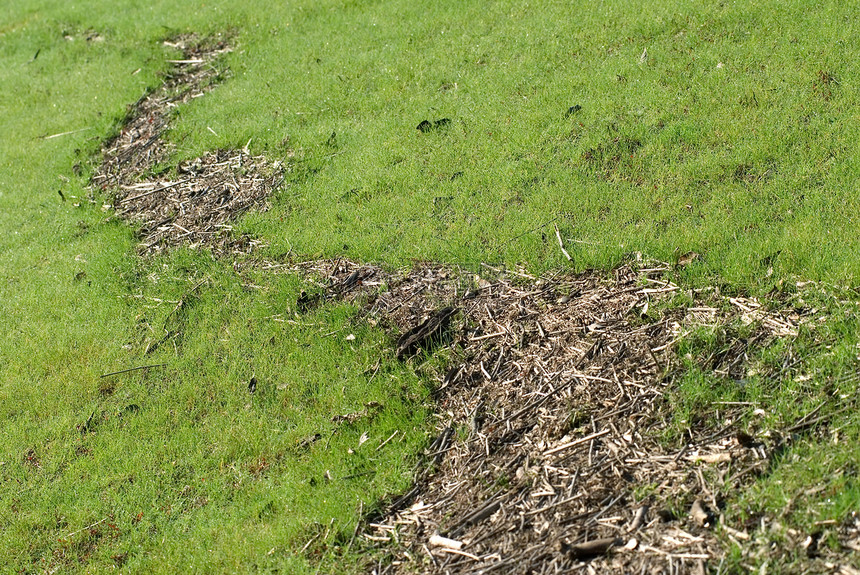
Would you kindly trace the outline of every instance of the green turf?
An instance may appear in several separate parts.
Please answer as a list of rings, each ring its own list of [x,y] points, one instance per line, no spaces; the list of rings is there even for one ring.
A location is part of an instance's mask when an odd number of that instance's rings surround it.
[[[13,571],[129,569],[134,572],[315,570],[299,549],[313,537],[309,557],[324,557],[350,537],[359,509],[406,485],[416,450],[423,440],[427,388],[413,367],[395,362],[382,335],[354,321],[352,308],[337,305],[296,317],[295,299],[302,287],[297,278],[235,274],[230,264],[188,251],[140,260],[132,231],[101,209],[107,198],[85,189],[100,143],[117,131],[129,105],[158,84],[173,53],[160,42],[179,33],[229,34],[236,49],[225,58],[231,74],[219,88],[179,109],[170,138],[183,159],[220,147],[249,147],[287,165],[287,178],[267,213],[247,217],[237,227],[268,242],[264,256],[338,256],[402,265],[417,260],[522,264],[535,271],[566,266],[552,225],[558,225],[577,269],[612,266],[633,250],[671,261],[692,250],[704,257],[680,273],[685,283],[761,294],[799,278],[857,287],[860,270],[858,116],[859,35],[853,5],[842,2],[639,3],[411,2],[116,2],[78,1],[9,4],[0,15],[0,422],[0,563]],[[825,300],[834,318],[796,344],[808,356],[798,372],[758,378],[742,390],[689,364],[678,398],[678,421],[705,412],[716,398],[766,402],[773,426],[796,418],[856,366],[857,309]],[[803,444],[742,502],[750,509],[773,509],[813,481],[839,496],[833,505],[816,507],[816,520],[839,518],[856,506],[860,489],[838,472],[857,459],[857,418],[842,414],[839,441]],[[377,418],[334,431],[331,416],[358,410],[369,400],[384,406]],[[707,355],[743,333],[700,333],[683,353]],[[777,364],[787,351],[777,344],[760,352],[762,365]],[[129,367],[163,363],[167,366],[105,378],[98,376]],[[318,431],[325,437],[303,452],[295,442]],[[451,122],[425,133],[415,129],[422,120]],[[396,429],[400,439],[374,451]],[[254,396],[246,390],[251,376],[260,382]]]
[[[430,9],[425,4],[384,4],[325,11],[325,20],[298,18],[254,35],[253,45],[231,57],[237,77],[203,106],[189,108],[175,134],[195,150],[247,141],[270,150],[293,151],[291,186],[278,198],[275,214],[248,222],[247,229],[271,240],[275,254],[291,248],[301,254],[341,252],[358,258],[402,262],[420,258],[473,262],[491,260],[542,268],[564,264],[552,234],[528,231],[555,218],[565,237],[586,242],[569,245],[579,268],[612,264],[634,249],[668,260],[691,250],[704,254],[703,273],[714,272],[731,282],[757,285],[767,269],[760,260],[777,252],[775,272],[844,281],[858,273],[856,226],[856,122],[851,120],[858,92],[851,86],[858,48],[848,15],[836,4],[810,9],[807,3],[724,6],[705,11],[682,3],[658,3],[633,10],[610,4],[578,8],[501,3]],[[420,121],[451,118],[449,127],[425,134],[415,129]],[[218,139],[204,128],[216,120]]]

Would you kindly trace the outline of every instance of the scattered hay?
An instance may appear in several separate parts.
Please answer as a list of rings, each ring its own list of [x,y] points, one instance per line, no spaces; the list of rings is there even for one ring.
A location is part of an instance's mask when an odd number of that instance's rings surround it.
[[[682,446],[665,440],[673,419],[668,399],[676,340],[692,326],[754,321],[756,342],[795,335],[801,318],[765,310],[755,299],[710,297],[722,305],[674,309],[654,320],[646,310],[681,289],[663,279],[670,266],[635,261],[607,275],[591,272],[542,278],[486,267],[486,273],[478,277],[448,266],[423,264],[404,275],[390,274],[377,267],[338,260],[288,266],[292,270],[321,276],[329,297],[358,301],[369,320],[391,330],[402,341],[440,317],[456,317],[448,327],[428,331],[399,356],[419,355],[439,345],[451,346],[457,359],[435,390],[437,431],[412,490],[385,505],[382,513],[366,525],[362,536],[377,558],[372,573],[531,573],[592,572],[703,573],[716,568],[726,553],[726,540],[751,538],[745,526],[730,527],[720,513],[726,499],[767,471],[786,440],[778,435],[751,438],[739,424],[743,406],[714,405],[721,428],[691,424]]]
[[[249,209],[265,209],[265,199],[282,181],[283,169],[279,163],[270,163],[262,156],[251,156],[246,149],[241,151],[219,150],[178,166],[176,176],[153,173],[164,169],[172,156],[172,146],[163,139],[173,107],[202,96],[217,84],[220,73],[215,64],[216,58],[231,50],[224,41],[203,42],[192,36],[184,36],[168,44],[183,50],[183,58],[173,62],[174,69],[161,87],[143,98],[131,109],[127,120],[119,135],[104,146],[102,166],[93,177],[93,186],[114,192],[113,206],[118,216],[138,226],[142,252],[151,252],[182,244],[210,247],[217,255],[249,252],[257,242],[246,237],[232,238],[230,222]]]
[[[680,289],[663,278],[669,266],[636,261],[605,275],[591,272],[542,278],[490,268],[480,276],[442,265],[419,265],[405,275],[389,273],[378,267],[341,260],[262,266],[324,277],[326,294],[300,297],[296,308],[307,311],[329,297],[359,301],[367,317],[398,335],[396,357],[408,360],[441,345],[452,347],[456,361],[435,390],[438,429],[412,490],[387,504],[375,520],[365,525],[362,537],[377,558],[373,573],[487,573],[630,572],[705,573],[723,560],[726,541],[754,539],[746,526],[730,527],[721,515],[724,500],[766,471],[786,440],[777,434],[753,438],[737,425],[742,407],[730,405],[714,406],[721,428],[691,424],[683,445],[664,440],[672,426],[668,393],[674,365],[674,344],[689,327],[705,324],[724,325],[735,319],[756,325],[755,341],[796,335],[799,318],[764,310],[753,298],[719,299],[725,305],[678,308],[654,320],[647,309]],[[93,178],[93,185],[113,192],[116,215],[139,226],[142,251],[151,252],[182,244],[209,247],[218,255],[250,251],[254,240],[230,237],[230,221],[248,209],[263,209],[266,196],[282,181],[282,167],[245,151],[216,151],[177,167],[175,177],[158,173],[171,161],[172,149],[162,138],[174,106],[205,94],[219,78],[213,61],[230,48],[221,41],[204,46],[191,36],[174,43],[185,52],[162,87],[135,104],[121,133],[103,148],[104,164]],[[839,526],[838,535],[848,548],[860,546],[857,522]],[[742,352],[719,360],[729,376],[744,360]],[[784,540],[807,549],[818,541],[786,531]],[[798,431],[823,420],[814,412],[785,431]],[[343,421],[372,416],[369,405],[364,411],[335,417]]]

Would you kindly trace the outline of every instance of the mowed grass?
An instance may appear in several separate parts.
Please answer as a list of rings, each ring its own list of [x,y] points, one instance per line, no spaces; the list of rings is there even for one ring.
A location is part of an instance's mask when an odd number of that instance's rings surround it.
[[[564,264],[549,227],[531,231],[552,219],[558,224],[578,267],[611,265],[636,249],[667,260],[692,250],[704,255],[704,269],[737,284],[759,285],[768,267],[761,260],[778,252],[774,268],[781,278],[791,274],[841,282],[857,275],[857,158],[852,145],[857,136],[856,43],[852,18],[835,3],[726,4],[703,10],[684,3],[648,3],[633,10],[618,2],[579,7],[502,2],[440,7],[424,3],[324,6],[255,28],[254,43],[229,58],[237,76],[204,105],[188,108],[176,133],[192,154],[209,147],[246,143],[289,154],[294,170],[290,187],[278,197],[274,213],[249,221],[246,229],[271,240],[273,253],[343,253],[352,257],[401,263],[424,258],[463,262],[496,261],[542,268]],[[450,118],[449,126],[424,134],[415,129],[420,121]]]
[[[181,254],[161,269],[165,276],[147,276],[129,292],[151,302],[151,293],[175,298],[142,313],[126,346],[151,345],[151,333],[164,334],[162,346],[146,356],[146,363],[166,366],[107,378],[81,377],[55,389],[31,383],[29,392],[9,397],[6,418],[29,426],[14,433],[16,449],[7,465],[7,529],[3,535],[5,560],[28,568],[121,566],[134,571],[174,573],[178,565],[190,570],[219,571],[278,568],[300,573],[304,561],[293,559],[296,549],[316,536],[318,548],[349,541],[360,507],[409,484],[413,454],[423,440],[424,392],[416,374],[391,361],[381,367],[379,360],[389,355],[386,337],[364,325],[353,326],[349,307],[335,306],[303,316],[294,326],[283,322],[298,287],[296,279],[282,276],[261,289],[242,287],[242,281],[216,263],[192,283],[178,276],[187,271]],[[355,424],[331,422],[331,416],[366,412]],[[40,414],[38,397],[47,392],[54,410]],[[134,285],[138,269],[121,274]],[[248,390],[252,376],[257,386],[253,394]],[[184,301],[178,311],[172,301]],[[379,448],[396,431],[393,441]]]
[[[245,146],[287,163],[288,176],[267,213],[247,216],[238,227],[265,240],[270,258],[338,256],[402,265],[421,258],[474,265],[483,261],[543,269],[609,267],[633,250],[670,261],[692,250],[703,256],[681,273],[691,286],[717,282],[726,289],[762,293],[800,278],[857,286],[860,257],[858,234],[858,29],[851,3],[801,1],[700,5],[688,2],[603,3],[315,2],[266,3],[190,2],[44,2],[10,5],[0,17],[0,355],[0,523],[0,563],[15,571],[124,569],[133,572],[307,570],[348,544],[359,510],[406,486],[423,436],[427,388],[420,369],[394,361],[384,337],[355,321],[353,308],[337,305],[296,316],[299,278],[236,273],[229,263],[186,250],[158,258],[138,258],[132,231],[101,209],[108,198],[85,189],[101,143],[118,129],[127,107],[156,85],[174,54],[160,42],[180,32],[229,33],[236,50],[225,58],[231,76],[213,92],[178,109],[171,137],[182,160],[215,148]],[[721,397],[760,402],[779,424],[832,393],[832,382],[856,370],[856,309],[827,302],[835,320],[799,343],[807,356],[803,384],[793,384],[795,372],[739,390],[691,368],[677,401],[682,413],[705,412]],[[743,509],[775,509],[815,481],[825,487],[808,503],[818,514],[788,516],[798,524],[843,518],[860,494],[844,469],[858,458],[856,417],[843,413],[839,441],[803,445],[745,497]],[[383,405],[376,417],[339,427],[331,416],[360,411],[371,400]],[[557,224],[575,261],[568,265],[555,242]],[[166,365],[104,378],[99,376],[133,366]],[[423,133],[416,126],[445,118],[450,122]],[[337,567],[347,572],[360,558],[351,555]],[[815,507],[838,491],[840,503]],[[396,440],[375,451],[396,430]]]

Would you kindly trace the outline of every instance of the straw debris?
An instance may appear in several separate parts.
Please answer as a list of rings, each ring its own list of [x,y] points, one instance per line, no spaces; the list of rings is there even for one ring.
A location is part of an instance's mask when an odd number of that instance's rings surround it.
[[[264,156],[252,156],[248,150],[219,150],[179,165],[174,174],[165,170],[173,155],[173,146],[163,138],[175,106],[203,96],[216,85],[222,74],[216,64],[219,57],[231,50],[223,40],[203,40],[187,35],[165,43],[183,51],[182,59],[172,61],[174,67],[161,87],[144,97],[133,106],[120,133],[102,148],[103,163],[92,179],[92,186],[112,193],[115,214],[138,227],[142,252],[155,252],[181,244],[210,247],[217,255],[249,252],[258,242],[247,237],[232,238],[230,222],[249,209],[265,209],[265,198],[282,182],[283,168],[279,163],[270,163]]]
[[[328,298],[344,298],[360,304],[367,319],[391,331],[399,357],[414,362],[439,346],[447,346],[455,360],[436,388],[436,438],[429,444],[412,490],[387,502],[359,534],[376,558],[368,570],[373,573],[522,573],[597,572],[698,573],[716,568],[725,555],[725,532],[747,533],[725,524],[721,511],[728,494],[744,487],[769,469],[773,457],[790,439],[778,436],[750,438],[737,426],[743,406],[714,406],[723,427],[691,425],[682,441],[665,441],[672,417],[667,396],[671,391],[676,342],[692,327],[740,321],[755,322],[754,337],[758,343],[795,334],[801,318],[766,309],[754,298],[707,296],[709,301],[651,316],[645,312],[681,289],[665,279],[671,265],[634,260],[610,273],[558,274],[541,278],[485,266],[479,276],[448,265],[422,264],[403,274],[389,273],[375,266],[334,259],[287,266],[290,270],[317,277]],[[441,315],[452,320],[429,337],[410,341],[409,334],[425,331]],[[406,340],[413,345],[409,353],[400,353]]]

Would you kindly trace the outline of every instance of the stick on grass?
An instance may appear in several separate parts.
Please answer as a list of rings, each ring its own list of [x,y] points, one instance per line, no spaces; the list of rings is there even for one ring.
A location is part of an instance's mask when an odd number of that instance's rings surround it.
[[[135,367],[122,370],[101,375],[100,378],[104,378],[125,373],[151,368],[160,367],[164,367],[168,364],[164,363],[159,364],[154,364],[142,366]]]
[[[556,236],[562,252],[568,261],[572,261],[572,257],[570,255],[566,250],[563,245],[563,241],[557,224],[554,225]]]

